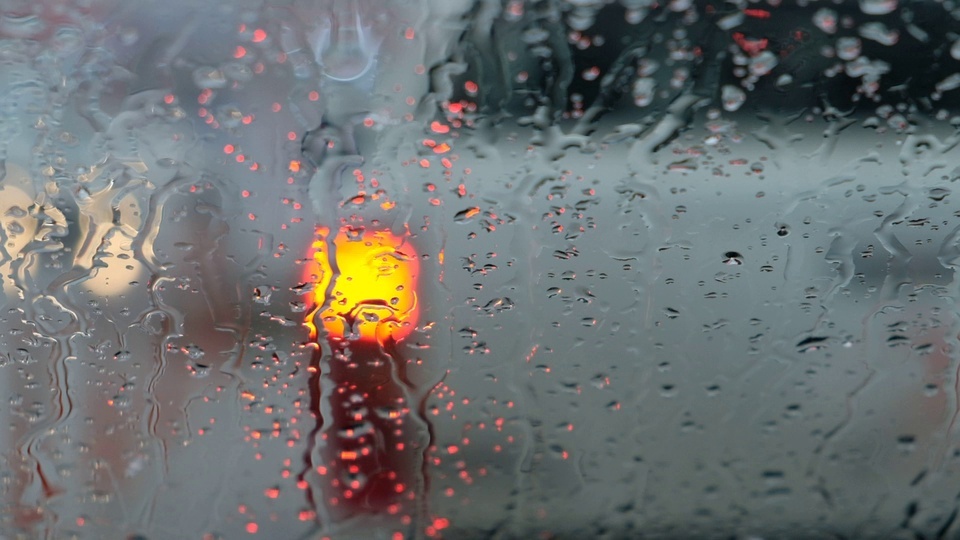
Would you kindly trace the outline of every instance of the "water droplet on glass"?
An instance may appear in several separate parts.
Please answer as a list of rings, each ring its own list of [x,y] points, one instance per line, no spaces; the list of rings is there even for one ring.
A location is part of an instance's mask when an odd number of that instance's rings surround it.
[[[492,315],[513,309],[514,303],[510,298],[506,297],[492,299],[484,305],[482,309],[486,314]]]
[[[760,53],[751,59],[748,65],[749,70],[752,75],[759,77],[765,75],[774,69],[778,65],[779,61],[772,51],[765,50]]]
[[[653,101],[655,93],[656,83],[653,78],[646,77],[637,79],[633,84],[632,91],[635,105],[641,107],[645,107]]]
[[[728,265],[742,265],[744,261],[743,262],[743,257],[740,253],[733,251],[729,251],[724,253],[722,263]]]
[[[951,190],[947,188],[935,187],[937,188],[931,188],[927,191],[927,195],[930,199],[938,202],[944,200],[951,192]]]
[[[824,336],[813,336],[806,338],[797,343],[796,347],[798,351],[802,353],[814,352],[824,348],[828,338]]]
[[[227,85],[228,81],[222,70],[214,67],[206,66],[195,68],[193,75],[193,79],[195,84],[202,89],[218,89],[223,88]]]
[[[834,10],[827,8],[820,8],[813,14],[813,23],[825,33],[832,34],[836,32],[837,28],[837,15]]]
[[[909,453],[914,451],[916,447],[916,437],[912,435],[901,435],[897,437],[897,447],[901,452],[905,453]]]
[[[521,37],[523,41],[529,45],[535,45],[547,41],[550,35],[547,30],[539,26],[535,26],[524,31]]]
[[[862,37],[869,39],[886,46],[891,46],[896,44],[899,39],[899,32],[894,29],[890,29],[880,22],[871,22],[860,25],[859,32]]]
[[[859,0],[859,5],[862,12],[867,15],[884,15],[893,12],[898,6],[898,0]]]
[[[940,93],[946,92],[960,87],[960,73],[954,73],[940,81],[935,85],[936,91]]]
[[[787,86],[793,83],[793,76],[785,73],[781,75],[777,78],[776,85],[779,87]]]
[[[330,25],[324,27],[316,33],[312,44],[316,55],[316,59],[326,77],[337,81],[346,82],[356,80],[368,73],[375,64],[380,44],[372,29],[363,22],[358,4],[354,2],[336,1],[332,3],[333,11],[327,21]]]
[[[838,39],[836,49],[837,55],[840,59],[849,61],[853,60],[859,56],[861,52],[861,43],[860,39],[853,37],[842,37]]]
[[[190,359],[194,360],[198,360],[204,356],[204,350],[195,344],[191,344],[184,348],[184,351]]]
[[[746,100],[746,93],[741,88],[731,85],[723,85],[721,92],[721,96],[723,107],[726,111],[733,112],[738,110]]]
[[[27,15],[19,16],[12,14],[5,14],[0,17],[0,30],[7,36],[14,38],[29,38],[40,34],[46,30],[47,24],[43,17],[32,15]]]

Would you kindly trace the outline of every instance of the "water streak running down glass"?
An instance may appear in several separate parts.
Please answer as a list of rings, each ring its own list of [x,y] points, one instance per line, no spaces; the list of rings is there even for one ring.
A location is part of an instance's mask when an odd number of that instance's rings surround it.
[[[0,9],[0,537],[169,539],[672,538],[960,538],[960,216],[952,195],[960,171],[960,4],[930,0],[279,0],[219,2],[180,0],[8,0]]]

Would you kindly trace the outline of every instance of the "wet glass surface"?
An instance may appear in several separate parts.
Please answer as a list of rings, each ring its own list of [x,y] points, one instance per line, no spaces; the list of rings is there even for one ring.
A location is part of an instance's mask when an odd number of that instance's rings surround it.
[[[951,1],[355,0],[285,1],[0,1],[0,536],[6,538],[905,538],[953,538],[960,535],[959,213],[951,195],[960,174],[960,5]]]

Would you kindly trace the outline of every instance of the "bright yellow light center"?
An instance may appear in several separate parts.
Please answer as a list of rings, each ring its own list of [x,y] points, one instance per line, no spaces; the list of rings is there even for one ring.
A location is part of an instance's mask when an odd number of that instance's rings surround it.
[[[345,338],[384,343],[389,338],[400,341],[415,329],[418,320],[419,308],[416,289],[420,263],[416,252],[405,236],[398,236],[387,230],[362,230],[343,228],[330,243],[324,231],[319,231],[313,246],[318,278],[314,290],[315,308],[307,320],[314,338],[317,332],[316,319],[318,315],[330,339],[340,340]],[[336,261],[336,277],[330,263],[331,247]]]

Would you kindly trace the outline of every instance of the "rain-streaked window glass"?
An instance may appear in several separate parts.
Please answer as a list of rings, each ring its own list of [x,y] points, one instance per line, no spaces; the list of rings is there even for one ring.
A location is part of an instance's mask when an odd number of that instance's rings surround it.
[[[0,537],[169,539],[940,538],[960,538],[960,213],[952,193],[960,176],[960,8],[955,0],[3,0],[0,14]]]

